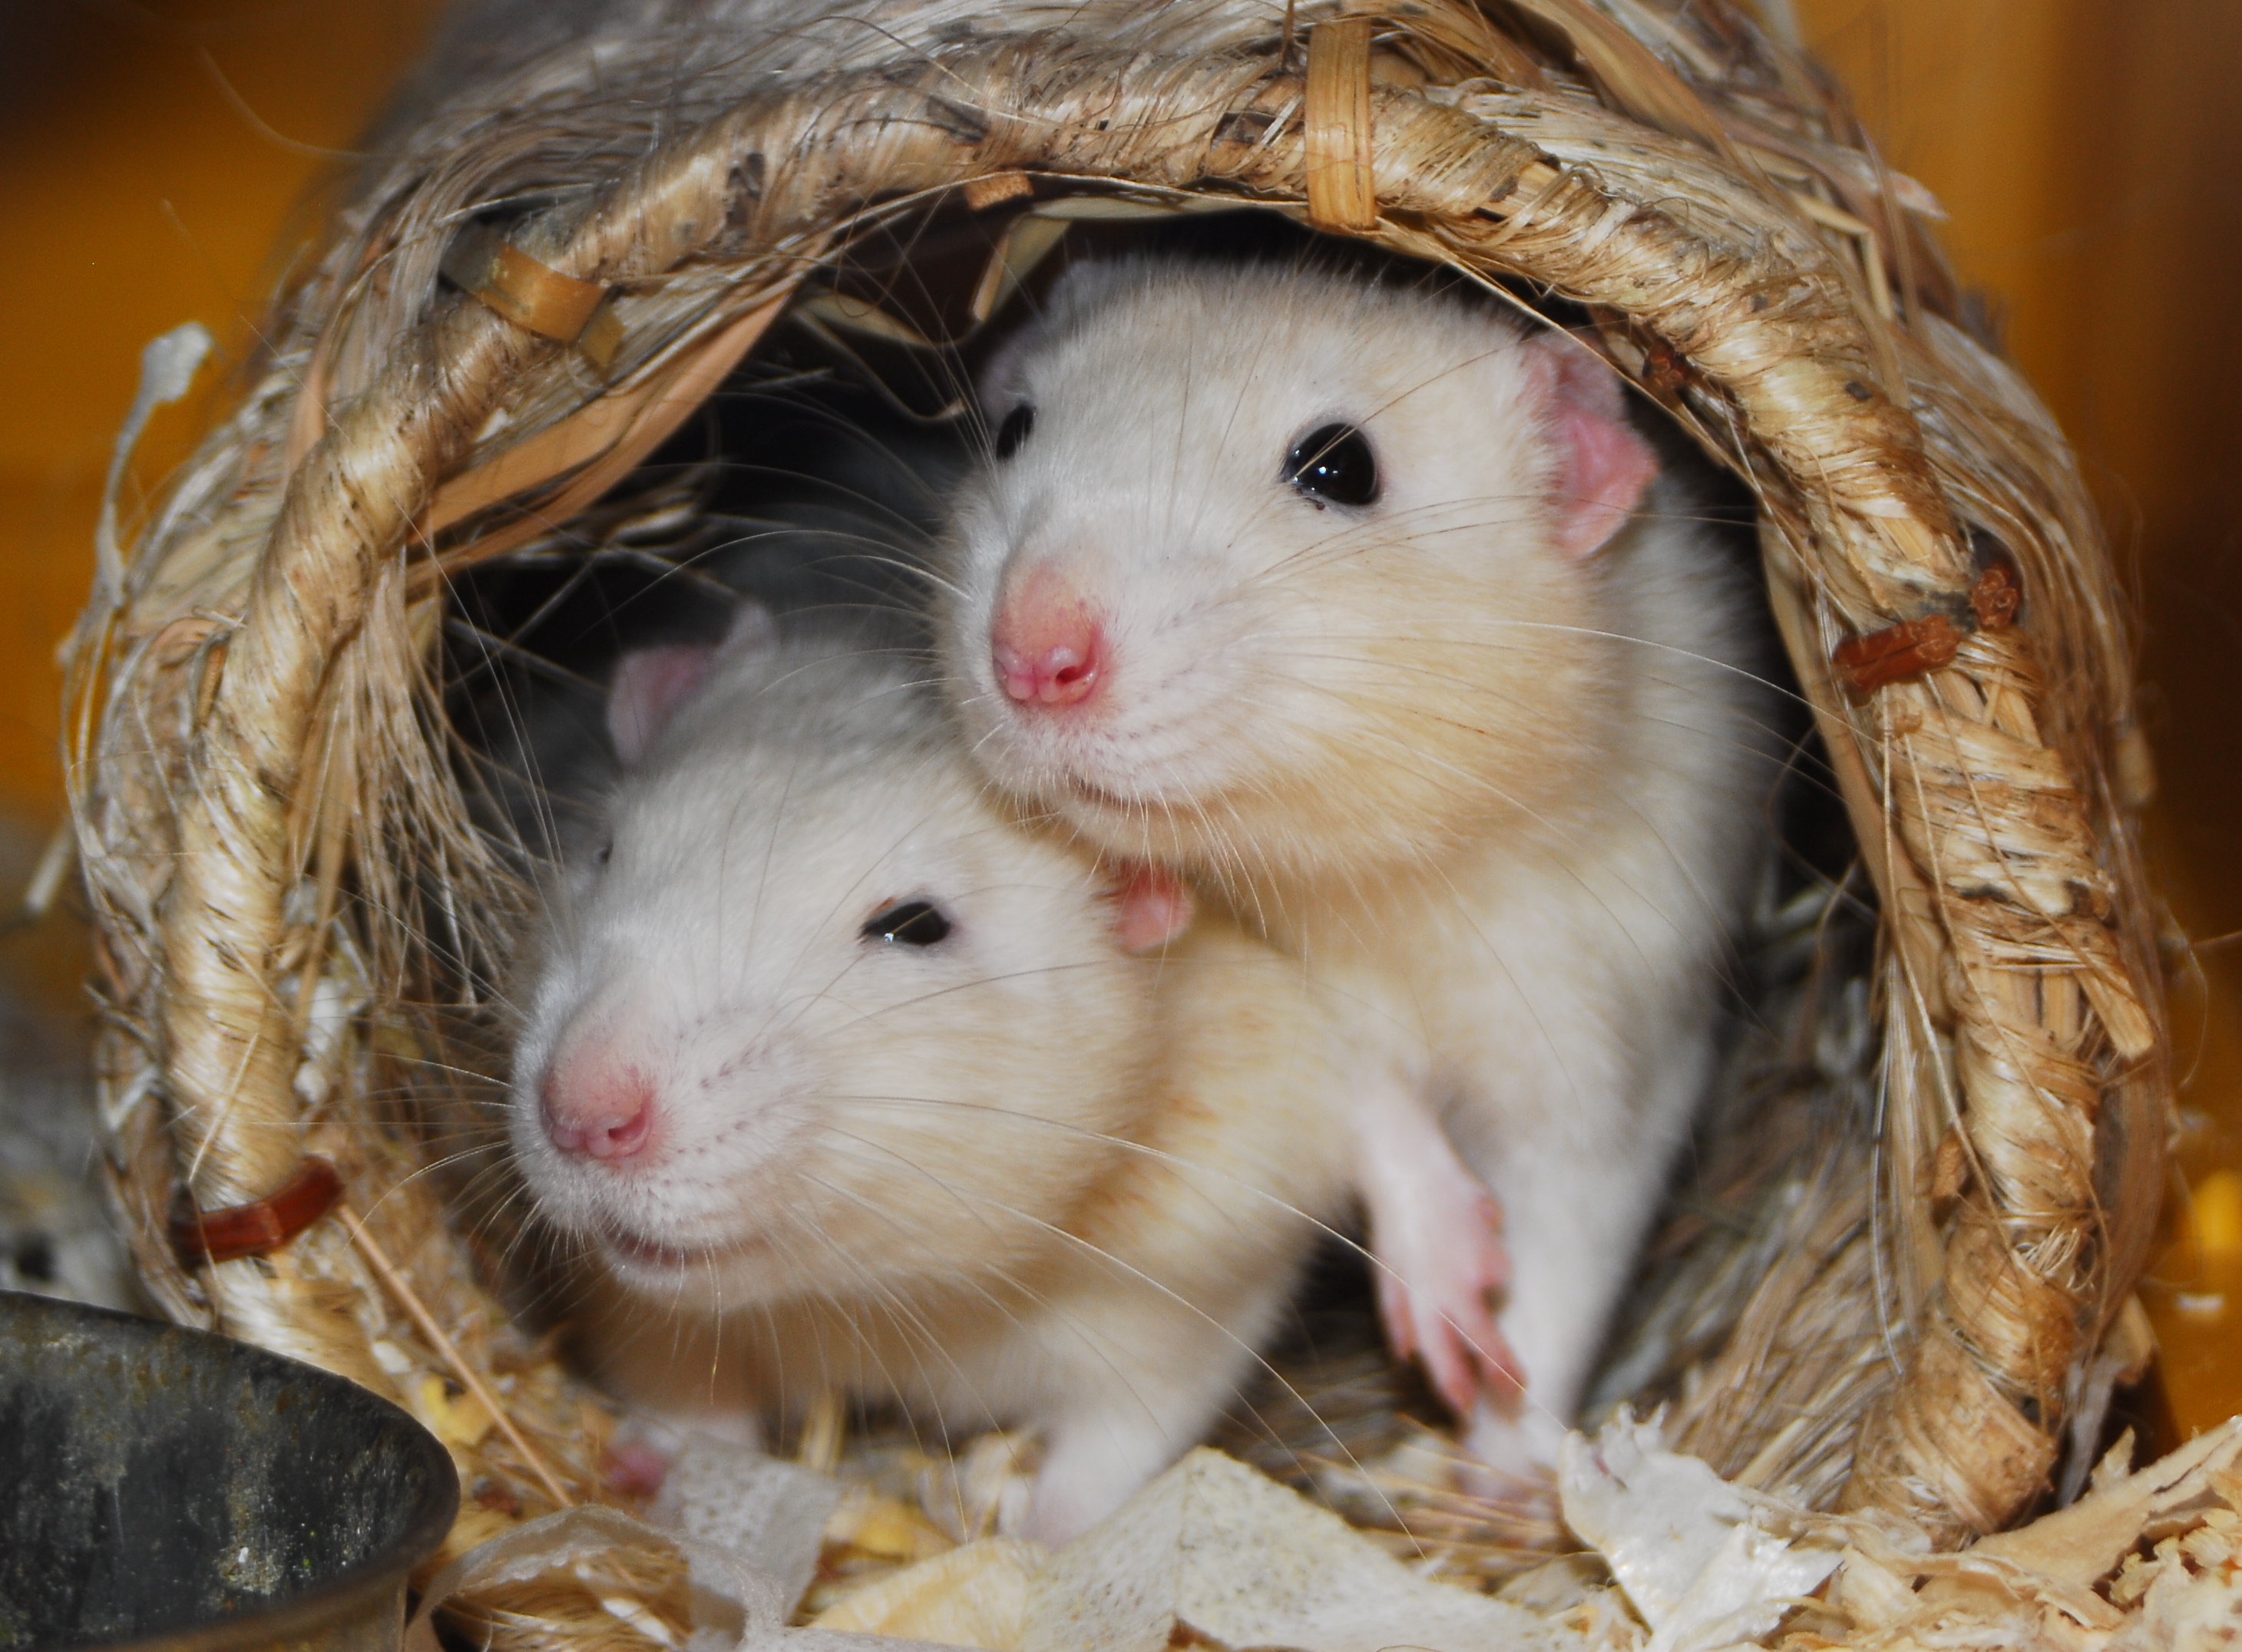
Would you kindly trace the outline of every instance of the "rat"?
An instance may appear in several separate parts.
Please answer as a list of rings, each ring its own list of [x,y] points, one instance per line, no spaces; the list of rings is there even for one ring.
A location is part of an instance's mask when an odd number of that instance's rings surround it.
[[[1345,1110],[1297,964],[1193,904],[1174,878],[1107,863],[1019,816],[973,768],[920,663],[840,635],[782,635],[766,612],[748,604],[722,643],[639,648],[618,664],[606,712],[621,774],[552,883],[522,988],[508,1122],[514,1156],[545,1219],[588,1255],[596,1275],[587,1356],[629,1400],[670,1427],[755,1438],[753,1420],[833,1389],[903,1406],[951,1438],[995,1425],[1035,1430],[1043,1441],[1028,1534],[1057,1543],[1088,1527],[1202,1436],[1251,1373],[1309,1252],[1347,1209]]]
[[[1691,514],[1702,508],[1629,421],[1615,373],[1568,333],[1525,328],[1487,298],[1313,265],[1221,263],[1170,253],[1077,264],[981,374],[988,447],[954,498],[939,624],[944,678],[978,762],[996,782],[1107,852],[1175,869],[1301,960],[1338,1025],[1379,1306],[1395,1353],[1418,1357],[1500,1482],[1527,1486],[1553,1461],[1713,1063],[1725,944],[1766,851],[1770,712],[1748,579]]]

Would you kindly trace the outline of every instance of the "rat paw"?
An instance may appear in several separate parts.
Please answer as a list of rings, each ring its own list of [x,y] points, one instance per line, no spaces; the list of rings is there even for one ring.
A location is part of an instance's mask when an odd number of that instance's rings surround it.
[[[1513,1270],[1503,1239],[1504,1212],[1484,1182],[1460,1158],[1420,1085],[1373,1075],[1362,1082],[1353,1106],[1361,1157],[1360,1180],[1381,1314],[1393,1351],[1399,1358],[1418,1357],[1436,1392],[1459,1417],[1469,1417],[1480,1397],[1514,1410],[1523,1390],[1524,1374],[1496,1323],[1492,1300],[1507,1289]]]
[[[1482,1394],[1499,1402],[1512,1400],[1523,1390],[1523,1374],[1497,1323],[1491,1299],[1507,1288],[1510,1277],[1509,1256],[1501,1239],[1501,1212],[1494,1199],[1474,1185],[1447,1200],[1428,1199],[1413,1213],[1417,1219],[1373,1229],[1379,1313],[1393,1351],[1400,1358],[1417,1357],[1435,1392],[1458,1416],[1468,1416]]]
[[[1471,1417],[1462,1441],[1471,1461],[1460,1466],[1457,1477],[1460,1489],[1483,1501],[1498,1504],[1519,1518],[1553,1523],[1560,1518],[1555,1470],[1567,1430],[1563,1422],[1547,1413],[1520,1407],[1515,1415],[1504,1415],[1484,1404]]]
[[[671,1459],[643,1440],[627,1440],[617,1443],[603,1454],[600,1466],[602,1480],[609,1490],[634,1499],[650,1500],[660,1493],[672,1465]]]

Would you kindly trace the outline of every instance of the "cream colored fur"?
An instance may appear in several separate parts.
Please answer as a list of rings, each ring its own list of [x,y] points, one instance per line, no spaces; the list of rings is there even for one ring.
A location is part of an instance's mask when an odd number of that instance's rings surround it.
[[[1321,1224],[1344,1213],[1344,1127],[1297,967],[1218,921],[1205,921],[1163,955],[1129,957],[1116,942],[1111,884],[1087,856],[1021,824],[989,789],[901,668],[829,647],[754,648],[720,667],[614,799],[608,863],[581,856],[555,896],[517,1063],[514,1147],[541,1205],[613,1281],[589,1329],[594,1354],[634,1400],[672,1416],[741,1417],[798,1407],[827,1387],[901,1401],[953,1439],[1000,1422],[1044,1436],[1034,1525],[1054,1539],[1080,1529],[1199,1438],[1249,1374]],[[540,1123],[539,1090],[555,1059],[587,1051],[651,1079],[659,1113],[645,1153],[607,1162],[556,1152]],[[866,919],[904,899],[936,903],[954,928],[924,950],[861,936]]]
[[[1494,1391],[1475,1434],[1481,1453],[1506,1469],[1544,1461],[1572,1410],[1708,1070],[1723,943],[1763,849],[1767,737],[1742,583],[1688,520],[1688,499],[1661,482],[1636,520],[1585,558],[1554,548],[1557,461],[1541,417],[1549,361],[1494,307],[1299,270],[1133,263],[1071,275],[1044,320],[993,364],[984,393],[992,424],[1023,400],[1037,413],[1017,456],[986,464],[959,500],[944,636],[948,680],[984,769],[1006,789],[1060,814],[1101,849],[1174,864],[1227,895],[1249,921],[1302,960],[1342,1025],[1375,1249],[1414,1306],[1417,1339],[1460,1336],[1500,1259],[1474,1252],[1465,1205],[1444,1194],[1421,1220],[1405,1189],[1413,1175],[1440,1182],[1437,1152],[1406,1148],[1378,1188],[1378,1154],[1427,1108],[1504,1208],[1512,1273],[1499,1324],[1527,1380],[1522,1406]],[[1011,703],[991,673],[990,629],[1009,581],[1040,561],[1056,565],[1104,618],[1110,677],[1082,716]],[[1360,426],[1378,452],[1384,492],[1368,508],[1317,507],[1280,473],[1302,434],[1336,420]]]

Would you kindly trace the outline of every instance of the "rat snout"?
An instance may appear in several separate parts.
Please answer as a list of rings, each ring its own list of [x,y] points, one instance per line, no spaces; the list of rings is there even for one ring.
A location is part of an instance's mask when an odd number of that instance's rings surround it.
[[[627,1159],[642,1152],[652,1140],[655,1111],[654,1087],[643,1073],[607,1049],[563,1049],[548,1067],[540,1087],[540,1112],[546,1133],[556,1149],[567,1155],[604,1160]]]
[[[1111,670],[1103,614],[1078,581],[1057,564],[1044,560],[1024,570],[1015,568],[992,619],[990,631],[991,661],[997,683],[1012,702],[1056,711],[1067,710],[1091,702]]]

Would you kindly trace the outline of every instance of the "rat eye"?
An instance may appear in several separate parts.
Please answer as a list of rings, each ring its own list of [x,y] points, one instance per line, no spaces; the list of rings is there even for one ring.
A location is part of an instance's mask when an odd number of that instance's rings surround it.
[[[861,937],[924,948],[940,942],[952,931],[950,921],[936,907],[927,902],[916,900],[901,903],[888,908],[866,922],[860,930]]]
[[[1283,479],[1315,501],[1325,501],[1349,506],[1366,506],[1375,501],[1379,492],[1376,460],[1367,439],[1358,427],[1343,424],[1331,424],[1318,428],[1300,441],[1287,456]]]
[[[1032,431],[1035,417],[1034,406],[1024,402],[1012,409],[1005,417],[997,433],[994,447],[995,454],[999,460],[1012,457]]]
[[[610,840],[604,843],[596,850],[593,857],[594,865],[603,869],[610,863],[614,850],[614,843]]]

